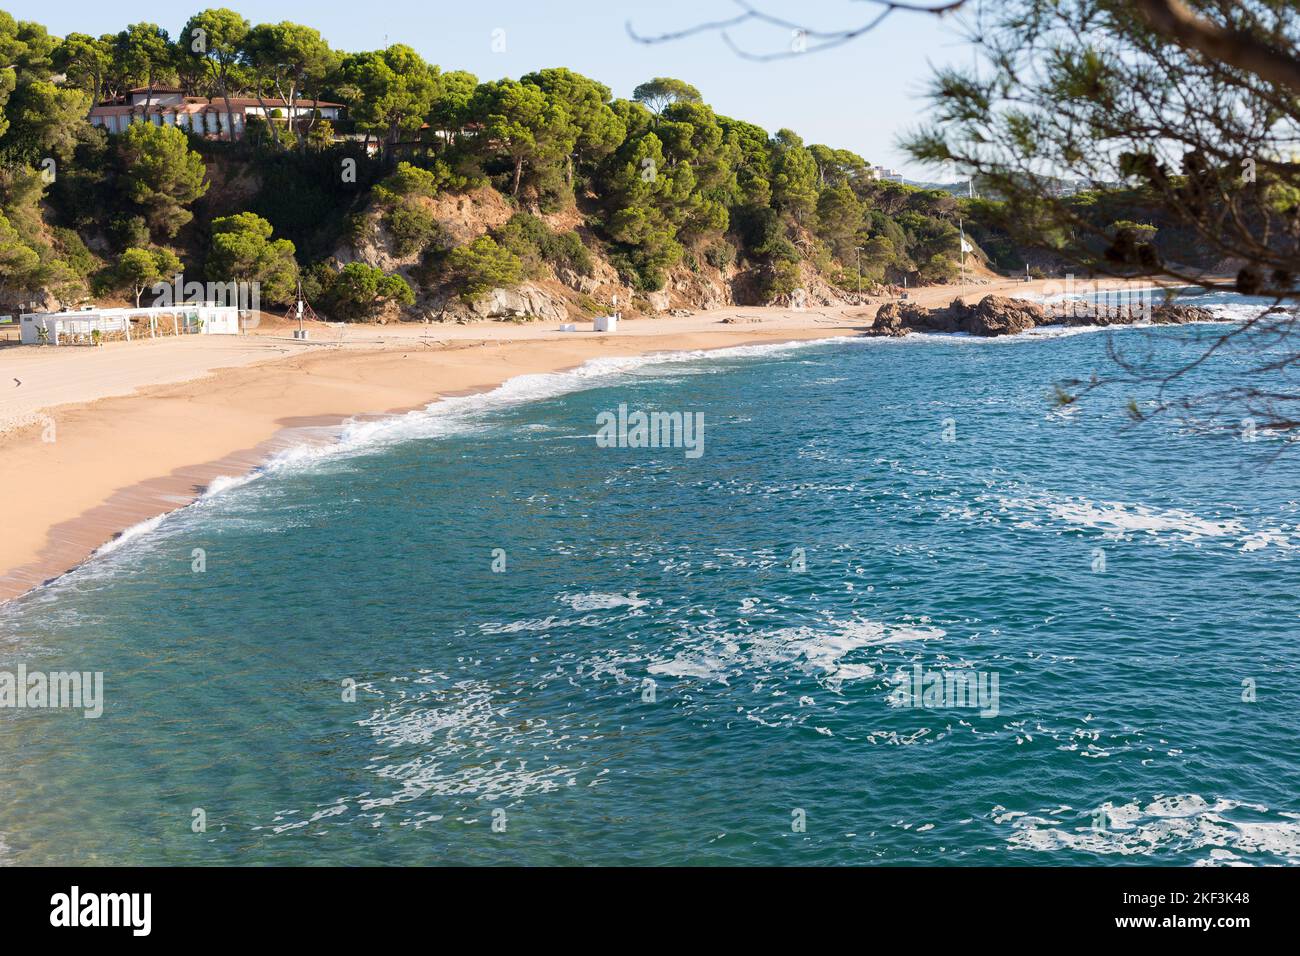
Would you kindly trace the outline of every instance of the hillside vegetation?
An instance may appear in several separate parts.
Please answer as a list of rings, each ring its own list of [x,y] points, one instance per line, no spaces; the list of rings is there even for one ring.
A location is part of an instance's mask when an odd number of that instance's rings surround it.
[[[290,23],[251,25],[231,9],[197,13],[175,39],[154,24],[132,24],[116,35],[53,37],[41,26],[0,13],[0,309],[70,306],[89,300],[129,299],[180,269],[186,279],[258,282],[264,309],[291,303],[299,281],[317,312],[338,320],[582,315],[617,305],[648,311],[742,303],[836,303],[885,283],[951,282],[958,273],[958,219],[979,209],[947,192],[875,180],[864,157],[715,113],[696,88],[681,80],[655,77],[621,100],[599,82],[560,67],[491,82],[427,63],[408,45],[357,53],[335,51],[310,27]],[[219,114],[227,96],[266,96],[290,103],[311,99],[346,104],[346,120],[251,121],[236,143],[144,122],[112,135],[86,121],[92,105],[132,90],[173,87],[209,99]],[[1001,244],[1003,267],[1022,268],[1020,253]]]

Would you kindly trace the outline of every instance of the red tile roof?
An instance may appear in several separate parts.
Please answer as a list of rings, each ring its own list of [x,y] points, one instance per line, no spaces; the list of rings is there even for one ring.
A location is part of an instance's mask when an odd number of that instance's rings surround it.
[[[150,112],[182,111],[187,112],[195,112],[200,111],[186,107],[198,107],[225,110],[225,100],[219,96],[210,99],[190,96],[184,98],[183,104],[151,102],[149,106]],[[261,101],[254,97],[230,97],[231,108],[261,107],[264,102],[267,109],[288,109],[288,103],[279,97],[268,97]],[[143,104],[130,104],[119,101],[103,101],[92,110],[92,115],[121,115],[144,110]],[[296,109],[319,108],[343,108],[344,104],[334,102],[300,99],[295,104]]]

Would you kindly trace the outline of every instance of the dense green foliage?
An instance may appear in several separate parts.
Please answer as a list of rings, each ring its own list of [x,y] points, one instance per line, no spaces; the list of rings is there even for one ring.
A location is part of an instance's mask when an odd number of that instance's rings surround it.
[[[361,320],[374,318],[386,305],[410,306],[415,300],[414,292],[406,280],[400,276],[386,273],[375,267],[359,262],[346,264],[337,274],[327,269],[317,270],[313,296],[332,313],[345,320]]]
[[[483,293],[497,287],[513,285],[526,276],[525,268],[519,256],[490,237],[484,236],[453,250],[448,256],[446,262],[446,273],[459,290],[464,301],[472,301]]]
[[[166,248],[150,249],[133,247],[123,251],[114,274],[117,283],[129,290],[139,307],[142,293],[156,283],[169,281],[182,266],[177,256]]]
[[[274,303],[286,303],[292,300],[296,289],[298,271],[292,242],[284,239],[272,240],[273,228],[269,222],[255,214],[246,212],[212,221],[211,251],[207,261],[207,274],[212,281],[259,283],[261,299]]]
[[[191,16],[174,41],[155,24],[133,24],[116,35],[50,37],[42,27],[0,15],[0,296],[21,300],[44,288],[73,301],[100,287],[125,251],[170,244],[190,267],[213,281],[260,281],[265,302],[287,301],[301,272],[313,292],[350,317],[366,317],[414,295],[406,280],[333,262],[339,244],[361,240],[378,219],[396,256],[424,286],[445,285],[467,300],[495,286],[558,274],[591,276],[601,254],[635,290],[661,290],[673,270],[711,270],[766,299],[791,295],[817,275],[846,289],[904,278],[942,281],[953,274],[962,204],[951,196],[877,180],[863,157],[717,114],[693,85],[674,78],[655,77],[621,100],[596,81],[560,67],[489,82],[427,63],[408,45],[357,53],[334,51],[314,29],[292,23],[254,24],[224,7]],[[344,103],[347,117],[329,124],[313,111],[290,123],[275,109],[235,143],[141,122],[112,136],[84,121],[91,102],[172,85],[209,100],[224,117],[206,128],[230,129],[228,98],[247,95],[291,107],[311,98]],[[448,195],[473,193],[490,184],[519,212],[490,234],[457,246],[438,224],[439,203]],[[555,213],[579,227],[555,230],[542,218]],[[41,174],[47,157],[59,168],[53,180]]]
[[[989,8],[969,36],[979,67],[938,70],[932,85],[930,125],[911,135],[905,144],[915,159],[970,176],[996,202],[976,208],[984,249],[1004,263],[1018,266],[1017,242],[1077,272],[1156,275],[1190,285],[1300,299],[1300,167],[1293,158],[1300,127],[1300,64],[1296,54],[1300,7],[1289,0],[1184,0],[1164,17],[1149,16],[1150,5],[1121,0],[1006,0]]]

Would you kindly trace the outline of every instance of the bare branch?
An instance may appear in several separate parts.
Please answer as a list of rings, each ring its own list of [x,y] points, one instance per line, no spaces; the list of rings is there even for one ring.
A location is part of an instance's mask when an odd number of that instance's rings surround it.
[[[745,0],[734,0],[743,11],[735,17],[698,24],[681,30],[651,36],[638,33],[629,19],[625,28],[632,39],[648,45],[671,42],[705,33],[718,33],[731,50],[742,58],[758,61],[767,61],[790,58],[839,46],[850,42],[875,28],[895,11],[923,13],[939,16],[955,11],[964,5],[967,0],[951,0],[933,5],[918,4],[893,0],[864,0],[882,8],[874,17],[857,27],[843,30],[819,31],[768,13],[755,7]],[[803,36],[820,42],[803,49],[760,54],[751,53],[739,47],[728,32],[736,27],[754,22],[799,32]]]

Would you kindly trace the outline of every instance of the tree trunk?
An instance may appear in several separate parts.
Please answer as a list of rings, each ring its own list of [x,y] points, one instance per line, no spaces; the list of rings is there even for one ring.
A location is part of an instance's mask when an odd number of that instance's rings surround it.
[[[517,197],[520,187],[523,163],[523,157],[516,159],[514,177],[514,182],[512,195]]]
[[[224,100],[227,120],[227,128],[228,134],[232,143],[236,140],[236,135],[235,126],[233,122],[233,113],[228,92],[228,82],[224,72],[220,78],[221,93]]]
[[[257,91],[257,99],[263,111],[263,118],[270,129],[274,145],[278,148],[280,144],[277,128],[263,97],[260,84]]]
[[[295,82],[289,82],[287,94],[278,77],[275,84],[276,91],[285,105],[286,119],[286,128],[297,140],[298,136],[296,126],[296,114],[299,91]]]
[[[300,151],[305,152],[308,139],[318,120],[319,108],[318,102],[311,110],[311,116],[306,128],[301,136],[300,147]],[[314,94],[311,99],[316,100],[318,94]]]
[[[90,107],[90,111],[87,115],[88,120],[95,108],[99,105],[102,87],[103,87],[102,73],[99,71],[95,71],[93,79],[94,79],[95,88],[92,93],[92,101]]]

